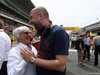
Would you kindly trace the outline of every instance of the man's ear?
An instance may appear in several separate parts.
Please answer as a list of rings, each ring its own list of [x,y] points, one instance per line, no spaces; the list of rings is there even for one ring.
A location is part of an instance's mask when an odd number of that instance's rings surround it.
[[[39,19],[42,20],[43,20],[43,16],[44,17],[42,12],[40,12],[39,15]]]

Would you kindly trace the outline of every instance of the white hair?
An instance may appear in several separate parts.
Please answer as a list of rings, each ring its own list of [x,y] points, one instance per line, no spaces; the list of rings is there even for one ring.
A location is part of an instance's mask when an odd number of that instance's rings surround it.
[[[21,33],[25,30],[29,30],[29,31],[31,30],[27,27],[25,26],[21,26],[13,30],[13,33],[14,37],[17,42],[18,43],[19,43],[18,39],[20,35],[20,33]]]

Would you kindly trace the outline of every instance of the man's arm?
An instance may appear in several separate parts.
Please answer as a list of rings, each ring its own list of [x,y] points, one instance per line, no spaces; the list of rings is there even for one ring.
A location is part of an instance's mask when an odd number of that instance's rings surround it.
[[[0,42],[0,69],[1,69],[4,57],[5,49],[5,42],[2,38],[1,36],[0,40],[1,44]]]
[[[36,61],[35,59],[34,64],[38,65],[39,66],[50,70],[54,70],[63,72],[65,69],[67,61],[67,55],[56,55],[56,59],[54,60],[46,60],[38,58],[36,58]]]
[[[36,60],[32,63],[38,65],[39,66],[50,70],[54,70],[63,72],[65,69],[67,61],[67,57],[69,56],[65,55],[56,55],[56,59],[54,60],[47,60],[38,58],[34,59]],[[27,50],[25,47],[23,51],[23,49],[21,49],[21,55],[25,61],[30,62],[31,62],[31,58],[34,57],[34,53],[30,50]]]
[[[92,45],[91,40],[89,37],[89,46],[91,46]]]
[[[94,50],[95,42],[93,42],[93,46],[92,51]]]
[[[95,44],[96,38],[95,36],[93,43],[93,47],[92,50],[93,52],[96,42]]]
[[[82,47],[81,43],[80,45],[79,43],[79,48],[81,49],[82,53],[84,53]]]

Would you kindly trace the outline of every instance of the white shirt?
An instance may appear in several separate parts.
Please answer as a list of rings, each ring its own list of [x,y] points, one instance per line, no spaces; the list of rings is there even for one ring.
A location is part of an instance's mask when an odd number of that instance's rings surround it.
[[[94,41],[96,46],[100,46],[100,35],[96,35],[98,36],[94,37]]]
[[[0,29],[0,69],[1,69],[3,61],[7,61],[8,59],[8,52],[10,51],[11,45],[11,41],[8,35],[5,33],[3,29]]]
[[[85,38],[84,37],[84,41],[85,45],[87,45],[91,44],[91,41],[89,37]]]
[[[19,44],[15,47],[12,48],[9,53],[7,67],[8,75],[36,75],[36,65],[35,64],[27,63],[27,62],[23,60],[20,54],[20,48],[24,47],[27,48],[29,47],[27,46],[26,45],[19,42]],[[35,47],[32,46],[32,50],[36,56],[37,52],[35,48]]]
[[[72,41],[75,41],[76,39],[76,37],[72,37]]]

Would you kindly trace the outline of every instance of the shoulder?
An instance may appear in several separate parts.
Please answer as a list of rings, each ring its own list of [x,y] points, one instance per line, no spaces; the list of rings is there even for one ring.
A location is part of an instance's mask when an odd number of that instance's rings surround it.
[[[59,34],[61,33],[66,34],[68,35],[68,34],[65,30],[65,29],[57,25],[54,25],[51,30],[52,30],[53,33],[58,33],[56,34],[60,33]]]
[[[11,47],[13,48],[9,51],[9,54],[13,54],[11,55],[16,54],[16,50],[15,47]]]
[[[77,40],[80,42],[81,42],[84,40],[82,39]]]
[[[100,36],[97,36],[93,39],[100,39]]]
[[[0,32],[0,38],[6,37],[8,35],[4,32]]]
[[[90,37],[87,38],[90,39]]]
[[[7,33],[3,32],[0,32],[0,39],[2,39],[6,41],[10,40],[10,39]]]
[[[97,39],[98,37],[99,36],[95,36],[94,39]]]
[[[13,47],[12,47],[10,51],[13,52],[19,52],[20,48],[19,44],[17,45]]]
[[[20,55],[20,48],[17,44],[17,46],[13,47],[12,48],[9,52],[9,56],[19,57]]]
[[[61,30],[65,31],[63,28],[57,25],[54,25],[52,28],[52,30],[56,31],[60,31]]]

